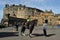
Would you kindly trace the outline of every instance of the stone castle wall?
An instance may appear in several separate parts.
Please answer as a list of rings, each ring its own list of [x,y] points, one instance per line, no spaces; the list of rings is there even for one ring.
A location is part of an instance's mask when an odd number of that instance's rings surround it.
[[[37,19],[38,21],[38,25],[42,25],[45,19],[49,20],[48,21],[48,24],[53,25],[57,25],[58,24],[57,20],[58,22],[58,18],[53,15],[55,14],[51,11],[43,11],[36,8],[27,7],[24,5],[19,4],[21,5],[14,5],[14,4],[10,6],[9,5],[5,5],[4,9],[4,13],[3,18],[4,20],[8,20],[8,16],[5,15],[11,14],[9,15],[12,17],[21,18],[25,18],[26,19],[28,15],[30,15],[32,19]]]

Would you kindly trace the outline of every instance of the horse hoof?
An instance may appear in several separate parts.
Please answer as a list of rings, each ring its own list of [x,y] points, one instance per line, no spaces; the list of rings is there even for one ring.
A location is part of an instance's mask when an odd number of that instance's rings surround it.
[[[29,34],[29,37],[32,38],[32,36],[33,35]]]
[[[32,36],[28,36],[31,38],[32,38]]]
[[[24,33],[20,35],[25,36],[26,36]]]

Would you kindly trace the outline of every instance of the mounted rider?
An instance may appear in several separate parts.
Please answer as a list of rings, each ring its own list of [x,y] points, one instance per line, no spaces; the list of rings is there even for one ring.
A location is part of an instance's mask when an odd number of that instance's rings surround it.
[[[24,23],[21,30],[21,35],[25,36],[25,32],[24,34],[25,30],[25,29],[29,29],[29,36],[30,38],[35,25],[35,21],[37,20],[31,20],[31,16],[29,15],[26,20],[26,22],[24,22]]]
[[[27,18],[27,22],[31,21],[30,14]]]
[[[29,25],[31,20],[30,16],[31,18],[30,14],[27,18],[27,23],[26,24],[28,27],[27,28],[29,29]]]

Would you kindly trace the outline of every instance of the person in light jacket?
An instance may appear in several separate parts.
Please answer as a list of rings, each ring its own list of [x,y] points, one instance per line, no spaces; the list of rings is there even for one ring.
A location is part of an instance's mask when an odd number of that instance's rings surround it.
[[[43,22],[43,31],[45,36],[47,36],[46,28],[48,23],[48,20],[45,20],[45,22]]]

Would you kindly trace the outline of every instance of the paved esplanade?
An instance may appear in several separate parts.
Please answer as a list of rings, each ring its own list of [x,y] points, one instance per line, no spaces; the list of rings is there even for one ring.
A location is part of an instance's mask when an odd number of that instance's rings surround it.
[[[15,27],[10,27],[6,28],[0,29],[0,40],[60,40],[60,29],[58,28],[50,27],[52,28],[47,28],[47,32],[49,36],[50,37],[45,37],[43,34],[42,28],[40,27],[35,27],[32,34],[33,34],[31,39],[29,36],[21,36],[20,33],[21,27],[19,27],[19,31],[17,32],[19,32],[19,36],[15,35],[18,33],[15,31]],[[28,32],[28,28],[25,33],[27,34]]]

